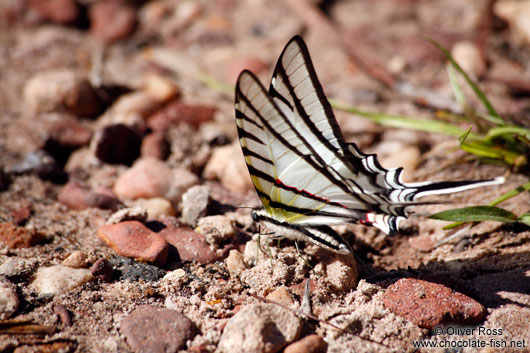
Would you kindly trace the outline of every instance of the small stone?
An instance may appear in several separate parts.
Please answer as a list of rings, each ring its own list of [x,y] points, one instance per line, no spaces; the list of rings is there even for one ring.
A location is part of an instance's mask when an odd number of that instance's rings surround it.
[[[183,194],[182,199],[181,205],[182,209],[182,213],[181,218],[183,222],[191,226],[196,226],[198,219],[206,215],[210,197],[210,191],[208,187],[203,185],[197,185],[190,188]]]
[[[227,268],[231,275],[234,276],[238,275],[240,273],[247,268],[246,264],[245,264],[243,255],[237,250],[230,250],[228,257],[226,258],[226,262]]]
[[[113,273],[112,267],[107,259],[102,258],[95,261],[93,265],[91,266],[90,270],[93,276],[100,279],[101,281],[106,282],[110,282],[112,281]]]
[[[296,339],[299,335],[301,327],[301,320],[294,313],[272,304],[257,303],[243,306],[228,322],[224,330],[219,343],[218,348],[221,352],[228,353],[237,353],[252,352],[259,353],[263,352],[272,353],[278,352],[288,344]]]
[[[166,217],[175,215],[175,211],[173,207],[171,202],[163,198],[156,197],[154,198],[146,199],[142,199],[138,200],[139,204],[147,213],[147,217],[149,220],[158,219]]]
[[[202,176],[207,179],[219,179],[224,187],[232,191],[245,192],[253,188],[253,185],[248,172],[247,166],[244,159],[239,142],[237,141],[230,145],[215,148],[210,159],[206,165]]]
[[[92,129],[86,126],[70,115],[60,114],[47,114],[41,117],[41,119],[46,122],[46,127],[49,137],[48,136],[47,146],[53,145],[56,149],[68,149],[79,148],[83,146],[87,146],[90,142],[93,134]]]
[[[170,154],[170,145],[163,132],[153,132],[143,138],[141,148],[141,157],[150,157],[155,158],[161,160],[166,160]]]
[[[206,240],[213,245],[222,243],[227,241],[236,237],[236,232],[231,219],[224,215],[215,215],[201,218],[197,224],[198,231],[206,236]]]
[[[505,20],[509,23],[512,30],[522,39],[528,43],[530,42],[530,0],[506,0],[504,1],[499,1],[494,3],[493,11],[495,15]]]
[[[165,131],[169,126],[184,123],[188,124],[193,127],[197,128],[203,123],[213,120],[214,115],[216,111],[216,108],[207,106],[186,104],[179,101],[174,101],[148,118],[148,127],[155,131]]]
[[[65,293],[93,279],[91,272],[87,269],[76,269],[61,265],[55,265],[48,267],[42,267],[38,269],[30,286],[32,290],[40,296],[56,295],[58,294]]]
[[[61,24],[70,24],[74,22],[78,18],[79,14],[79,9],[77,4],[75,0],[30,0],[29,5],[36,10],[41,18],[54,22]]]
[[[182,261],[190,261],[202,264],[212,263],[221,259],[219,255],[211,249],[204,235],[193,231],[189,228],[180,226],[173,220],[168,218],[163,221],[167,228],[162,229],[158,234],[166,240],[170,244],[176,248]]]
[[[57,314],[60,320],[64,325],[68,327],[72,326],[71,318],[70,313],[66,308],[64,305],[58,304],[59,305],[54,305],[53,310],[55,314]]]
[[[106,225],[115,224],[126,221],[138,221],[144,223],[147,221],[148,217],[147,211],[141,207],[133,207],[129,208],[125,208],[118,211],[112,214],[105,223]]]
[[[154,74],[147,74],[144,80],[144,92],[151,97],[157,101],[164,103],[176,98],[180,95],[180,91],[178,86],[172,81],[160,75]]]
[[[67,266],[73,268],[83,268],[87,267],[86,256],[82,251],[77,250],[73,252],[68,256],[68,257],[61,262],[62,265]]]
[[[136,27],[137,15],[137,10],[126,2],[118,0],[109,0],[96,2],[91,5],[88,12],[90,23],[90,34],[105,43],[111,43],[128,38],[134,31]]]
[[[323,338],[316,334],[312,334],[314,335],[309,335],[291,344],[284,349],[283,353],[325,353],[327,350],[327,343],[323,339]]]
[[[452,47],[451,53],[456,62],[460,65],[465,72],[473,77],[479,77],[485,72],[486,66],[479,49],[473,42],[469,41],[462,41],[457,43]]]
[[[46,238],[45,236],[37,231],[28,229],[21,227],[16,226],[13,222],[2,222],[0,225],[0,242],[6,243],[4,244],[13,249],[28,248],[42,243]]]
[[[97,131],[92,140],[91,147],[96,157],[103,162],[111,164],[119,164],[130,165],[140,156],[141,138],[139,134],[134,129],[122,124],[117,124],[113,125],[109,125],[100,130]]]
[[[267,295],[266,298],[267,299],[283,305],[288,306],[292,305],[294,302],[291,296],[285,287],[280,287]]]
[[[102,109],[102,104],[88,80],[73,71],[65,69],[40,72],[32,77],[26,84],[24,88],[24,96],[25,106],[34,114],[62,111],[70,112],[74,115],[92,117],[100,113]]]
[[[18,225],[23,225],[31,216],[32,211],[29,202],[24,202],[20,207],[10,212],[10,215],[13,222]]]
[[[119,255],[136,259],[140,261],[146,261],[161,265],[165,264],[168,254],[168,245],[166,241],[156,233],[152,231],[138,221],[127,221],[116,224],[102,226],[97,231],[97,236],[103,241]]]
[[[77,209],[77,210],[89,208],[95,208],[116,210],[120,201],[115,197],[106,193],[101,193],[95,192],[83,185],[73,182],[68,182],[61,190],[58,195],[58,201],[72,209]]]
[[[0,320],[5,320],[9,318],[18,310],[20,302],[17,294],[15,285],[6,278],[0,275]]]
[[[4,262],[0,265],[0,274],[9,277],[22,276],[29,273],[33,272],[35,265],[36,261],[34,258],[28,259],[17,257],[6,257]]]
[[[26,154],[22,160],[14,166],[11,172],[17,175],[28,174],[34,174],[43,180],[49,180],[55,182],[61,183],[66,181],[66,175],[53,157],[42,149]]]
[[[145,128],[145,119],[159,109],[161,105],[161,103],[143,91],[135,91],[123,95],[118,98],[110,108],[98,121],[101,125],[100,126],[119,124],[123,124],[134,128],[139,131],[143,131]]]
[[[148,352],[157,353],[176,352],[181,349],[185,348],[186,342],[193,337],[194,331],[192,322],[183,314],[174,310],[147,305],[142,305],[136,309],[122,320],[120,330],[135,353],[136,352]]]
[[[183,168],[171,169],[163,162],[154,158],[142,158],[136,162],[133,166],[119,177],[114,186],[114,193],[121,199],[130,199],[145,198],[162,197],[172,201],[180,201],[183,193],[192,186],[198,183],[197,176]]]
[[[167,273],[165,271],[155,266],[146,263],[138,262],[132,259],[120,257],[116,258],[112,258],[109,262],[113,269],[113,271],[116,271],[120,273],[119,280],[141,281],[148,282],[152,282],[157,281]]]
[[[325,271],[326,273],[325,280],[334,291],[348,291],[356,286],[358,276],[357,267],[354,258],[351,256],[338,256],[325,265]]]
[[[484,316],[486,312],[484,306],[467,296],[443,285],[412,278],[403,278],[388,287],[383,296],[383,304],[388,310],[409,320],[420,327],[431,329],[440,324],[446,322],[454,322],[464,324],[471,324],[479,322]]]

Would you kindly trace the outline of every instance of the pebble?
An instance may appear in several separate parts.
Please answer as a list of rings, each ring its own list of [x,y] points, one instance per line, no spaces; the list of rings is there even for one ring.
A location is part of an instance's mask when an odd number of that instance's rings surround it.
[[[11,172],[17,175],[26,174],[35,174],[41,179],[61,183],[66,182],[66,175],[53,157],[48,153],[42,150],[38,150],[26,154],[21,161],[15,164]]]
[[[225,146],[218,147],[214,149],[210,158],[206,165],[202,176],[207,179],[219,179],[224,187],[230,190],[240,192],[245,192],[253,188],[253,187],[239,142],[237,140],[235,143]]]
[[[120,326],[120,330],[135,353],[136,352],[146,352],[157,353],[176,352],[181,349],[184,349],[187,341],[193,338],[194,333],[193,324],[184,314],[174,310],[148,305],[142,305],[137,308],[122,320]]]
[[[81,251],[77,250],[73,252],[66,258],[61,262],[62,265],[67,266],[73,268],[83,268],[87,267],[86,255]]]
[[[451,53],[456,62],[460,65],[465,72],[472,77],[479,77],[486,71],[486,66],[479,49],[473,42],[469,41],[462,41],[455,43],[451,50]]]
[[[91,266],[90,270],[93,276],[99,279],[104,282],[111,282],[112,280],[113,275],[113,271],[112,267],[110,263],[107,259],[101,258],[97,260],[96,260],[92,266]]]
[[[91,140],[93,133],[92,129],[83,124],[69,114],[43,114],[40,116],[41,120],[45,121],[45,127],[48,134],[48,141],[46,142],[47,146],[52,145],[58,149],[76,149],[89,144]]]
[[[180,90],[178,86],[172,81],[160,75],[156,74],[147,74],[144,78],[144,92],[155,100],[163,103],[179,98],[180,94]]]
[[[337,291],[347,291],[355,287],[357,283],[358,275],[357,267],[354,258],[351,256],[337,256],[325,264],[325,274],[326,272],[325,280],[332,290]]]
[[[455,322],[461,324],[473,324],[481,321],[486,312],[485,308],[481,304],[467,296],[443,285],[412,278],[403,278],[388,287],[383,296],[383,303],[385,307],[392,312],[409,320],[420,327],[431,329],[444,322]]]
[[[403,167],[402,177],[404,181],[408,181],[413,180],[413,176],[420,162],[421,153],[418,147],[413,145],[405,145],[398,148],[394,150],[380,160],[382,165],[386,168]],[[394,143],[399,146],[399,143],[394,141],[390,143]]]
[[[510,24],[510,29],[514,31],[521,38],[528,43],[530,42],[530,0],[506,0],[504,1],[496,1],[494,4],[493,11],[495,15],[506,21]]]
[[[169,248],[167,242],[158,234],[152,231],[138,221],[127,221],[115,224],[105,225],[97,229],[97,236],[103,241],[119,255],[136,259],[140,261],[148,261],[160,266],[166,263]]]
[[[140,155],[140,151],[142,139],[137,131],[123,124],[116,124],[106,126],[95,133],[91,143],[91,148],[94,152],[95,156],[101,161],[105,163],[131,165]]]
[[[215,215],[201,218],[197,223],[198,231],[206,236],[206,240],[213,245],[222,243],[232,239],[236,239],[236,232],[234,227],[230,218],[224,215]]]
[[[283,305],[288,306],[293,305],[294,301],[289,293],[286,288],[282,287],[280,287],[267,295],[266,298],[275,302]]]
[[[24,103],[31,113],[35,114],[66,111],[78,116],[94,117],[102,111],[102,104],[88,80],[84,77],[71,70],[65,69],[59,69],[40,72],[28,80],[24,87]]]
[[[325,353],[327,350],[327,343],[323,339],[323,338],[316,334],[312,334],[305,337],[291,344],[284,349],[283,353]]]
[[[136,91],[122,95],[118,98],[110,108],[108,112],[103,115],[97,122],[102,126],[112,124],[123,124],[135,128],[139,131],[143,131],[145,128],[145,119],[159,109],[161,104],[152,97],[143,91]]]
[[[236,276],[247,268],[246,264],[245,264],[243,255],[237,250],[233,249],[235,250],[230,250],[228,257],[226,258],[226,262],[227,268],[231,275],[232,276]]]
[[[146,263],[138,262],[128,258],[118,257],[110,260],[109,263],[115,271],[119,272],[119,280],[124,280],[137,281],[141,280],[145,282],[152,282],[157,281],[167,273],[165,271],[155,266]]]
[[[114,213],[109,217],[105,223],[107,225],[120,223],[121,222],[134,220],[143,223],[147,222],[148,215],[146,210],[141,207],[131,207],[129,208],[125,208],[118,211]]]
[[[163,222],[166,226],[166,228],[162,229],[158,234],[177,249],[179,256],[182,261],[189,261],[201,264],[208,264],[220,260],[221,256],[211,249],[204,235],[196,232],[189,228],[179,226],[176,220],[168,218],[163,220]]]
[[[54,265],[49,267],[42,267],[38,269],[30,286],[30,288],[40,296],[56,295],[67,292],[93,279],[91,272],[87,269],[76,269],[61,265]]]
[[[25,259],[20,257],[8,257],[4,259],[4,262],[0,266],[0,274],[5,276],[10,277],[20,276],[33,271],[36,261],[34,258],[29,259]]]
[[[158,219],[166,217],[175,215],[175,211],[171,202],[163,198],[159,197],[147,199],[139,199],[138,203],[147,213],[147,219],[151,220]]]
[[[19,207],[11,211],[10,214],[12,221],[17,225],[22,225],[31,217],[32,211],[31,207],[29,202],[23,202]]]
[[[166,160],[170,154],[170,145],[164,133],[162,132],[153,132],[143,138],[141,146],[141,151],[140,153],[142,157],[150,157],[155,158],[161,160]]]
[[[203,185],[197,185],[190,188],[183,194],[182,199],[181,206],[182,210],[181,214],[181,218],[184,223],[194,227],[197,225],[197,222],[200,217],[204,217],[207,213],[207,210],[210,199],[210,191],[208,187]]]
[[[136,8],[123,1],[117,0],[108,0],[93,3],[89,8],[88,15],[90,22],[90,34],[105,43],[110,44],[128,38],[134,31],[136,27],[137,16],[137,12]]]
[[[68,182],[61,190],[58,195],[58,201],[63,204],[72,209],[81,210],[79,209],[94,208],[116,210],[119,204],[119,200],[111,194],[94,192],[87,187],[76,182]]]
[[[198,128],[203,123],[213,120],[216,108],[202,105],[194,105],[183,103],[180,101],[173,101],[149,117],[147,124],[153,131],[165,131],[172,125],[178,125],[182,123],[186,123],[193,127]]]
[[[20,302],[16,290],[16,286],[12,283],[6,278],[0,275],[0,320],[5,320],[9,318],[18,310]]]
[[[121,199],[131,199],[161,197],[165,198],[171,201],[180,201],[183,193],[192,186],[198,183],[198,179],[196,175],[182,168],[172,170],[163,162],[154,158],[142,158],[136,162],[133,166],[119,177],[114,186],[114,193]]]
[[[224,330],[219,343],[218,348],[221,352],[228,353],[252,352],[259,353],[264,352],[271,353],[278,352],[288,344],[298,338],[301,327],[301,320],[292,312],[273,304],[258,303],[243,306],[228,322]]]
[[[70,24],[75,22],[79,15],[79,9],[76,0],[30,0],[29,5],[38,12],[39,15],[42,19],[61,24]]]
[[[38,231],[24,228],[25,227],[20,227],[11,222],[2,222],[0,225],[0,242],[2,242],[10,248],[13,249],[28,248],[42,243],[45,241],[46,237]]]
[[[59,305],[54,305],[53,308],[54,313],[58,316],[60,320],[64,325],[68,327],[72,326],[71,316],[69,311],[68,311],[64,305],[58,304]]]

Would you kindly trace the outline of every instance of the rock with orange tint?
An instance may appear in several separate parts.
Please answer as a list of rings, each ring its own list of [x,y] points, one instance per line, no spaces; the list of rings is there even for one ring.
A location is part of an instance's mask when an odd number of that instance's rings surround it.
[[[4,222],[0,224],[0,242],[2,242],[10,248],[15,249],[24,248],[28,248],[41,243],[46,239],[44,235],[34,230],[27,229],[23,227],[17,227],[14,223],[10,222]]]
[[[148,118],[148,122],[147,124],[152,130],[159,131],[165,130],[170,126],[185,123],[197,128],[203,123],[213,120],[214,114],[217,108],[203,105],[194,105],[183,103],[179,101],[174,101]]]
[[[115,196],[105,193],[100,193],[93,191],[86,187],[75,182],[68,182],[61,190],[58,196],[58,201],[72,209],[83,209],[95,207],[96,208],[116,210],[119,202]]]
[[[403,278],[388,287],[383,297],[383,303],[386,308],[394,313],[407,319],[420,327],[431,329],[444,322],[454,322],[464,324],[473,324],[479,322],[484,317],[486,310],[481,304],[469,297],[450,288],[440,284],[412,278]]]
[[[172,201],[179,201],[183,193],[192,186],[198,183],[198,177],[194,174],[183,168],[171,169],[163,162],[155,158],[148,157],[140,159],[128,170],[119,177],[114,186],[114,193],[121,199],[132,199],[162,197]]]
[[[119,255],[125,257],[133,258],[138,260],[151,262],[157,265],[162,265],[166,262],[169,248],[167,242],[160,236],[138,221],[127,221],[120,223],[102,226],[97,231],[97,236],[103,241]]]

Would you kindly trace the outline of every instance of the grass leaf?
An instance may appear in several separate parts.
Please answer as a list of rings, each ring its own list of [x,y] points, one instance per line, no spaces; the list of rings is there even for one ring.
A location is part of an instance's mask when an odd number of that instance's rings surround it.
[[[486,96],[478,86],[467,74],[454,59],[448,50],[446,49],[437,42],[429,37],[425,39],[436,46],[446,57],[451,65],[457,72],[461,74],[478,98],[486,108],[490,116],[490,120],[492,117],[498,125],[504,125],[505,121],[502,119]]]
[[[495,221],[509,223],[517,221],[517,217],[511,212],[501,208],[490,206],[475,206],[473,207],[469,207],[445,211],[429,216],[429,218],[447,221],[469,222],[478,221]]]

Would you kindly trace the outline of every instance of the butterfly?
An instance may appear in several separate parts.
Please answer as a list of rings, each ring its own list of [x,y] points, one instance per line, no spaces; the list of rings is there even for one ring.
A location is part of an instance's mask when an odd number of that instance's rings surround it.
[[[329,226],[338,224],[357,223],[377,227],[389,235],[398,231],[398,222],[407,217],[412,206],[426,203],[417,201],[424,196],[457,192],[477,187],[502,183],[502,177],[490,180],[406,183],[401,180],[402,168],[386,169],[381,166],[376,155],[362,153],[355,144],[346,142],[343,136],[317,76],[304,40],[299,36],[294,36],[287,44],[278,59],[268,92],[252,72],[244,69],[238,77],[235,94],[236,125],[243,154],[253,183],[264,209],[251,211],[253,220],[262,223],[270,231],[281,237],[310,242],[327,249],[344,254],[353,252],[348,243]]]

